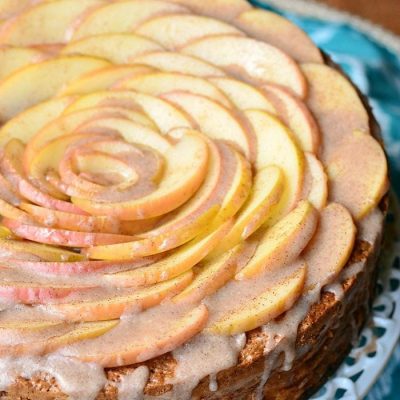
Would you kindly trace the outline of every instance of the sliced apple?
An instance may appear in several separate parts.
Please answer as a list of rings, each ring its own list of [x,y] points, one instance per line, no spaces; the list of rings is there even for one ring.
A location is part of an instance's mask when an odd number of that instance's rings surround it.
[[[68,303],[56,304],[49,304],[45,307],[48,311],[56,313],[71,321],[93,321],[108,320],[118,318],[127,310],[131,309],[144,310],[156,306],[165,299],[173,296],[177,294],[187,286],[193,280],[193,271],[188,271],[183,274],[171,280],[160,283],[146,288],[133,290],[130,294],[120,295],[106,298]]]
[[[371,136],[366,133],[359,131],[355,131],[335,147],[326,164],[329,180],[329,194],[330,200],[338,202],[347,207],[355,219],[359,220],[368,214],[372,209],[376,207],[381,199],[388,189],[388,171],[386,158],[383,150],[380,144]]]
[[[203,133],[214,139],[223,140],[227,141],[233,144],[249,158],[251,158],[252,150],[252,141],[251,132],[247,130],[245,126],[233,112],[222,105],[206,97],[186,92],[173,92],[165,94],[162,97],[187,112],[195,121]]]
[[[71,57],[61,57],[28,66],[19,70],[0,83],[0,120],[4,122],[21,112],[32,106],[50,98],[56,94],[60,89],[64,85],[81,75],[108,65],[107,61],[89,57],[77,56]]]
[[[206,37],[183,47],[182,52],[189,55],[200,58],[226,70],[243,79],[257,84],[268,83],[275,83],[286,87],[302,98],[306,97],[307,89],[306,81],[300,69],[294,61],[282,51],[268,44],[250,38],[225,35],[212,37]]]
[[[41,51],[35,49],[19,47],[5,47],[0,49],[0,79],[2,80],[12,73],[21,68],[34,63],[42,61],[45,56]]]
[[[153,17],[138,26],[135,30],[136,33],[160,43],[166,49],[173,51],[200,38],[218,35],[234,35],[243,36],[242,32],[233,26],[219,20],[203,16],[179,14],[177,15],[168,15]]]
[[[210,252],[218,243],[230,229],[233,221],[229,221],[214,230],[205,233],[188,243],[179,248],[159,261],[149,266],[128,271],[112,274],[103,275],[107,282],[119,287],[129,287],[146,286],[164,281],[175,277],[189,270],[207,256]]]
[[[63,48],[61,53],[64,55],[80,55],[103,58],[115,64],[129,64],[130,60],[135,58],[136,56],[155,51],[159,51],[163,49],[163,47],[151,40],[132,34],[105,34],[85,38],[72,42]]]
[[[307,270],[307,265],[303,262],[279,279],[275,280],[273,284],[268,287],[261,293],[252,298],[239,301],[238,307],[224,314],[207,328],[206,331],[211,333],[223,335],[234,335],[254,329],[263,325],[290,309],[301,294],[304,286]],[[239,287],[236,293],[240,293]]]
[[[197,190],[202,183],[206,174],[208,157],[208,146],[204,139],[194,131],[188,132],[183,138],[165,154],[165,170],[164,177],[156,190],[147,195],[131,201],[112,203],[101,203],[79,198],[71,198],[74,204],[93,215],[105,215],[116,216],[124,220],[146,219],[162,215],[175,209],[186,202]]]
[[[0,322],[0,329],[11,331],[15,331],[17,333],[31,332],[35,332],[47,330],[50,328],[59,326],[65,323],[63,321],[45,320],[15,320],[13,321],[7,320]]]
[[[153,67],[163,71],[172,72],[176,72],[184,74],[189,74],[201,77],[211,77],[209,76],[221,77],[226,76],[224,71],[202,60],[179,53],[169,52],[155,52],[136,57],[131,63]]]
[[[202,78],[184,74],[167,72],[154,72],[156,73],[144,74],[127,79],[118,83],[115,87],[119,89],[124,89],[133,90],[151,95],[158,96],[168,93],[178,91],[182,91],[200,95],[207,97],[220,103],[229,108],[231,107],[231,103],[223,93],[217,88],[206,80]]]
[[[32,4],[31,1],[33,0],[3,0],[0,4],[0,19],[3,19],[11,17],[19,13],[26,8]]]
[[[313,205],[316,209],[320,210],[325,207],[327,201],[328,195],[328,182],[326,173],[322,164],[313,154],[305,152],[305,156],[306,164],[305,174],[302,197],[304,199],[308,199]]]
[[[93,93],[82,97],[68,107],[65,113],[69,113],[90,107],[107,106],[137,107],[142,110],[155,123],[162,133],[167,133],[172,129],[179,127],[184,128],[193,128],[193,124],[189,117],[182,112],[177,108],[167,102],[152,96],[131,91],[124,91],[106,91]]]
[[[21,201],[21,197],[18,194],[14,189],[14,188],[8,180],[0,173],[0,199],[1,199],[10,204],[18,207]]]
[[[128,0],[130,1],[120,1],[105,5],[87,14],[81,21],[74,30],[72,37],[74,40],[90,36],[109,33],[117,33],[132,32],[136,26],[154,16],[172,13],[184,13],[188,11],[186,8],[163,1],[153,0],[147,0],[146,3]]]
[[[56,1],[45,2],[28,8],[16,17],[0,34],[0,43],[18,46],[29,46],[39,44],[43,44],[64,43],[67,39],[66,34],[69,27],[79,16],[89,9],[104,4],[104,1],[98,0],[84,0],[80,1],[70,0],[60,0]]]
[[[287,19],[274,12],[260,9],[252,9],[242,13],[234,19],[233,23],[248,35],[262,41],[264,41],[282,50],[298,62],[308,62],[323,63],[323,58],[321,53],[317,46],[313,43],[309,36],[298,27]]]
[[[242,250],[242,246],[240,245],[216,257],[208,258],[200,264],[198,268],[192,283],[179,294],[171,300],[178,303],[183,302],[196,303],[213,294],[234,276],[237,268],[238,257]]]
[[[26,110],[10,120],[0,128],[0,146],[3,147],[12,138],[21,140],[22,142],[26,143],[40,130],[48,123],[60,116],[69,104],[73,101],[74,97],[67,97],[52,99],[39,104]]]
[[[0,347],[0,353],[16,356],[22,356],[32,354],[37,356],[53,352],[58,349],[81,341],[95,338],[103,335],[115,327],[119,324],[119,320],[110,321],[92,322],[79,324],[71,330],[61,334],[55,331],[54,336],[49,337],[45,337],[45,340],[38,340],[33,343],[29,342],[8,346],[7,347],[3,346]],[[35,330],[35,321],[29,321],[26,325],[26,329]],[[17,331],[22,329],[20,328],[16,328]]]
[[[309,94],[306,102],[316,119],[320,128],[321,136],[321,159],[325,163],[337,146],[339,142],[356,130],[369,133],[369,116],[356,90],[347,78],[340,72],[326,65],[309,63],[301,66],[303,72],[309,84]]]
[[[134,364],[140,362],[162,355],[182,345],[188,341],[203,329],[207,322],[208,318],[208,311],[205,305],[201,305],[177,320],[171,320],[170,324],[164,328],[162,335],[142,335],[134,337],[131,342],[124,343],[123,349],[113,351],[87,354],[77,357],[86,362],[96,362],[105,367],[114,367],[122,365]]]
[[[171,2],[180,4],[189,8],[195,12],[195,13],[202,14],[220,19],[229,21],[236,17],[239,14],[247,10],[251,9],[251,5],[245,0],[204,0],[200,2],[197,0],[168,0]]]
[[[279,201],[283,191],[284,185],[284,178],[280,169],[275,166],[270,166],[258,171],[254,179],[252,189],[248,198],[238,214],[234,225],[230,231],[212,252],[213,255],[221,254],[234,247],[247,238],[259,228],[264,223],[272,209]]]
[[[272,114],[276,114],[276,110],[274,106],[262,92],[258,89],[241,81],[235,79],[223,77],[210,78],[210,81],[222,91],[237,108],[241,110],[254,109],[259,109],[268,112]]]
[[[10,204],[6,201],[1,198],[0,199],[0,216],[8,218],[12,218],[18,220],[26,222],[29,222],[30,219],[28,214],[25,212],[14,206]]]
[[[312,114],[303,102],[284,88],[271,84],[267,84],[262,87],[263,91],[275,107],[280,118],[292,131],[297,142],[302,149],[302,150],[314,153],[317,153],[320,145],[320,133],[319,128]]]
[[[108,89],[120,81],[130,77],[145,73],[155,72],[155,69],[149,66],[137,64],[139,65],[127,66],[114,66],[103,68],[101,69],[82,76],[71,82],[65,87],[64,86],[59,94],[63,96],[68,95],[79,94],[79,95],[91,93]]]
[[[280,204],[278,215],[282,215],[292,208],[300,198],[304,174],[304,158],[303,154],[295,142],[292,133],[276,118],[265,112],[257,110],[245,111],[245,115],[250,123],[257,138],[257,147],[255,164],[258,171],[269,165],[275,165],[282,169],[285,180],[285,187]]]
[[[249,279],[266,271],[271,271],[286,264],[293,262],[299,255],[307,245],[311,239],[317,227],[318,219],[318,213],[310,203],[302,200],[296,208],[272,227],[268,229],[260,235],[259,244],[253,256],[247,265],[235,275],[237,280]]]
[[[2,225],[0,225],[0,240],[5,239],[12,239],[13,235],[11,231],[9,229]]]
[[[355,242],[356,232],[356,228],[349,212],[342,205],[335,203],[331,203],[321,212],[320,221],[316,233],[302,255],[308,266],[306,282],[306,290],[312,290],[317,287],[321,288],[330,283],[336,278],[349,259]]]
[[[82,287],[57,284],[44,284],[32,282],[22,282],[2,281],[0,284],[0,298],[4,300],[14,301],[23,304],[45,304],[50,301],[62,299],[74,293],[90,289],[91,287],[83,285]]]

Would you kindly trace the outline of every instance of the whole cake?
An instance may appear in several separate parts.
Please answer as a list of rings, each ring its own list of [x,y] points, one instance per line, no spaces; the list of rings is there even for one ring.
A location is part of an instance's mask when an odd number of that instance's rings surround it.
[[[345,75],[296,26],[279,15],[253,7],[244,0],[0,0],[0,60],[0,400],[92,400],[189,399],[286,400],[305,399],[315,392],[343,360],[368,316],[376,279],[376,264],[386,207],[387,165],[378,130],[368,105]]]

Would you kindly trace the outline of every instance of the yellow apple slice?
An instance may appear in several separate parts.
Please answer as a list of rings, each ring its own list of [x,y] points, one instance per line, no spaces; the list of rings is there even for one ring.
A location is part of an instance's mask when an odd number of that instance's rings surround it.
[[[306,162],[305,175],[303,187],[302,198],[307,200],[311,202],[316,209],[320,210],[325,207],[327,201],[328,193],[328,180],[323,166],[321,162],[311,153],[305,152],[305,158]]]
[[[190,270],[171,280],[141,289],[136,289],[128,294],[123,294],[111,297],[86,301],[79,301],[70,303],[52,304],[48,304],[44,309],[58,314],[70,321],[97,321],[115,319],[120,317],[125,311],[130,309],[145,310],[160,304],[163,300],[171,297],[177,294],[186,287],[193,280],[193,272]]]
[[[176,50],[187,44],[199,39],[207,36],[224,35],[234,35],[243,36],[242,32],[233,26],[219,20],[203,16],[179,14],[177,15],[168,15],[153,17],[140,25],[135,29],[135,33],[153,40],[161,44],[165,48],[172,51]]]
[[[14,16],[32,4],[30,0],[3,0],[0,4],[0,19],[5,19]]]
[[[260,9],[253,9],[244,12],[237,16],[233,22],[240,29],[250,36],[270,44],[282,50],[298,62],[308,62],[323,63],[323,58],[321,53],[317,46],[313,43],[309,36],[298,27],[287,19],[274,12]]]
[[[159,44],[148,39],[132,34],[105,34],[85,38],[72,42],[63,48],[61,53],[64,55],[80,55],[103,58],[115,64],[129,64],[130,60],[139,55],[155,51],[159,51],[163,49]]]
[[[379,202],[388,189],[388,171],[386,158],[383,150],[381,146],[373,137],[366,133],[359,131],[355,131],[335,147],[336,148],[328,159],[326,164],[329,180],[329,194],[330,200],[337,202],[347,207],[355,219],[361,219],[377,206]]]
[[[86,258],[82,255],[68,250],[36,243],[18,240],[0,240],[0,248],[7,251],[11,253],[28,253],[38,257],[44,260],[50,262],[76,262],[84,260]]]
[[[326,65],[309,63],[301,66],[303,72],[309,84],[309,94],[306,102],[316,119],[320,128],[321,136],[321,159],[325,163],[337,146],[337,144],[353,132],[357,130],[367,133],[369,132],[369,116],[356,90],[347,78],[340,72]]]
[[[88,74],[84,75],[69,83],[67,86],[63,87],[59,95],[63,96],[68,95],[79,94],[79,95],[91,93],[108,89],[120,81],[130,77],[145,73],[155,72],[155,69],[149,66],[142,65],[124,66],[114,66],[103,68],[97,71],[91,72]]]
[[[226,76],[225,72],[218,68],[202,60],[179,53],[169,52],[154,52],[137,57],[130,63],[149,66],[167,72],[174,72],[202,77],[211,77],[209,76],[221,77]]]
[[[1,198],[0,199],[0,216],[15,219],[24,222],[29,222],[30,220],[29,215],[23,211],[22,211],[18,208],[10,204],[6,201]]]
[[[178,303],[183,302],[196,303],[213,294],[234,276],[237,268],[238,257],[242,250],[242,246],[240,245],[216,257],[208,258],[199,265],[195,274],[193,281],[179,294],[171,300]]]
[[[206,97],[186,92],[172,92],[163,95],[162,97],[187,112],[194,120],[198,125],[201,131],[205,134],[214,139],[223,140],[227,141],[235,145],[238,149],[244,153],[247,158],[251,158],[252,150],[252,138],[250,133],[233,111],[228,109],[222,105]]]
[[[300,69],[294,61],[282,51],[268,44],[252,39],[243,37],[224,35],[212,37],[206,37],[183,47],[181,51],[186,54],[205,60],[234,74],[245,80],[249,80],[253,83],[275,83],[286,87],[302,98],[305,97],[307,89],[306,81]]]
[[[236,17],[239,14],[247,10],[251,9],[251,5],[245,0],[205,0],[201,1],[195,0],[168,0],[171,2],[180,4],[186,6],[192,10],[197,14],[201,14],[213,17],[220,19],[229,21]]]
[[[220,103],[229,108],[231,107],[231,103],[220,90],[206,80],[202,78],[184,74],[167,72],[156,72],[148,74],[144,74],[132,77],[117,83],[116,88],[121,89],[133,90],[151,95],[158,96],[171,92],[182,91],[200,95],[207,97]]]
[[[186,13],[188,10],[181,6],[172,4],[169,2],[154,0],[147,0],[146,3],[128,0],[130,1],[123,1],[113,2],[96,9],[84,17],[74,30],[73,35],[74,40],[90,36],[109,33],[118,33],[131,32],[139,24],[154,16],[172,13]]]
[[[128,271],[112,274],[108,274],[104,275],[104,279],[111,284],[120,287],[129,287],[146,286],[150,285],[174,278],[190,269],[208,255],[229,230],[232,225],[232,221],[228,221],[214,230],[205,233],[184,245],[169,255],[149,266]]]
[[[28,65],[36,63],[42,61],[45,56],[41,51],[35,49],[20,47],[5,47],[0,49],[0,79],[2,80],[12,73],[19,69]]]
[[[248,279],[261,274],[266,271],[271,271],[286,264],[293,262],[299,255],[307,245],[311,239],[317,227],[318,219],[318,213],[310,203],[302,200],[296,208],[272,227],[268,229],[260,235],[259,244],[253,256],[246,266],[239,272],[235,275],[237,280]]]
[[[356,232],[356,228],[349,212],[342,206],[336,203],[332,203],[322,210],[317,231],[302,255],[308,266],[308,271],[306,281],[306,290],[313,290],[316,286],[320,288],[332,282],[338,275],[347,262],[351,254],[355,242]]]
[[[124,220],[146,219],[162,215],[175,209],[186,202],[197,190],[202,183],[206,174],[208,157],[208,146],[204,139],[193,130],[192,133],[187,132],[183,138],[165,154],[165,170],[164,177],[156,190],[145,196],[131,201],[112,203],[101,203],[79,198],[72,198],[72,202],[81,209],[88,212],[93,215],[105,215],[116,216]]]
[[[0,329],[8,330],[12,331],[21,332],[36,332],[46,330],[50,328],[59,326],[64,324],[64,321],[41,320],[15,320],[13,321],[7,320],[0,322]]]
[[[60,348],[82,341],[95,338],[103,335],[115,327],[119,324],[119,320],[111,321],[90,322],[79,324],[71,330],[62,334],[55,332],[53,337],[45,337],[45,340],[38,340],[33,343],[29,342],[8,346],[0,346],[0,353],[16,356],[20,356],[32,354],[34,355],[51,353]],[[35,322],[29,321],[26,325],[26,330],[35,330]],[[16,330],[20,330],[17,327]]]
[[[241,110],[254,109],[259,109],[268,112],[272,114],[276,114],[276,110],[274,106],[262,92],[258,89],[241,81],[235,79],[223,77],[210,78],[210,81],[222,91],[237,108]]]
[[[300,198],[304,174],[304,155],[295,142],[292,133],[276,118],[265,112],[256,110],[245,111],[245,115],[250,123],[257,138],[257,148],[255,165],[258,170],[270,165],[275,165],[282,169],[285,180],[285,187],[281,202],[280,209],[277,214],[282,215],[293,207]]]
[[[104,4],[104,1],[98,0],[84,0],[80,1],[70,0],[60,0],[47,2],[28,8],[14,19],[0,34],[0,44],[8,44],[16,46],[24,46],[59,43],[64,43],[67,38],[67,31],[71,24],[82,14],[89,9]]]
[[[193,128],[193,124],[188,117],[176,107],[169,103],[153,96],[148,95],[131,91],[117,90],[119,91],[105,91],[93,93],[82,97],[74,102],[66,109],[65,113],[68,113],[90,107],[107,106],[123,106],[127,107],[132,103],[131,107],[139,107],[157,126],[162,133],[167,133],[172,129],[179,127],[184,128]]]
[[[204,328],[208,319],[208,311],[205,305],[201,305],[177,320],[172,319],[170,324],[164,326],[162,334],[152,335],[142,335],[134,337],[131,341],[125,342],[122,349],[111,350],[104,352],[99,352],[91,354],[85,354],[77,357],[86,362],[95,362],[105,367],[114,367],[122,365],[134,364],[140,362],[162,355],[180,346],[187,342]]]
[[[59,91],[61,87],[81,75],[108,65],[107,61],[89,57],[77,56],[72,57],[62,57],[31,65],[21,69],[0,83],[0,121],[6,121],[20,112],[53,96]]]
[[[302,149],[303,150],[317,154],[320,144],[320,133],[319,128],[312,114],[303,102],[284,88],[271,84],[267,84],[262,87],[263,91],[275,107],[280,118],[292,131],[297,142]]]
[[[12,233],[9,229],[2,225],[0,225],[0,240],[5,239],[11,239],[13,238],[13,234]]]
[[[301,294],[303,289],[306,277],[307,266],[304,262],[299,264],[296,268],[289,273],[278,279],[264,291],[252,298],[248,299],[244,302],[239,300],[239,306],[223,315],[209,326],[206,331],[211,333],[223,335],[234,335],[254,329],[264,324],[277,317],[292,307],[292,306]]]
[[[10,120],[0,128],[0,146],[2,147],[13,138],[18,139],[25,143],[26,143],[40,130],[48,123],[62,114],[68,105],[73,101],[74,97],[70,96],[70,97],[57,98],[46,101],[26,110]]]
[[[233,227],[230,231],[212,252],[213,256],[223,253],[232,248],[247,238],[261,226],[267,218],[272,209],[279,201],[283,191],[284,185],[284,178],[280,169],[275,166],[270,166],[258,171],[254,178],[252,190],[246,202],[243,206],[238,214]]]

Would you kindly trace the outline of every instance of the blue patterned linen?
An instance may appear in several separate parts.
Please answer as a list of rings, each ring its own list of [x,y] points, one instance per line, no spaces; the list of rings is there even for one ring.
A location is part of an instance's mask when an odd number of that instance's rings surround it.
[[[400,57],[375,40],[352,27],[348,23],[332,22],[297,15],[275,9],[258,1],[252,1],[253,4],[278,12],[298,25],[307,32],[316,44],[333,58],[333,60],[342,66],[362,92],[367,95],[373,108],[374,113],[380,124],[391,166],[391,181],[398,195],[400,194]],[[365,400],[400,400],[400,345],[398,345],[382,376],[374,386]]]

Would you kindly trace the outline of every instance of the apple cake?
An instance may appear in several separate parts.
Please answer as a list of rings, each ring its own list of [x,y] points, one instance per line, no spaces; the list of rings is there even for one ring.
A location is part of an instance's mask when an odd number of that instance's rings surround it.
[[[388,191],[387,163],[379,138],[379,130],[367,103],[343,73],[314,45],[304,32],[283,17],[254,7],[244,0],[2,0],[0,4],[0,251],[0,400],[96,400],[185,399],[289,400],[309,398],[341,363],[367,318],[376,280],[376,267]]]

